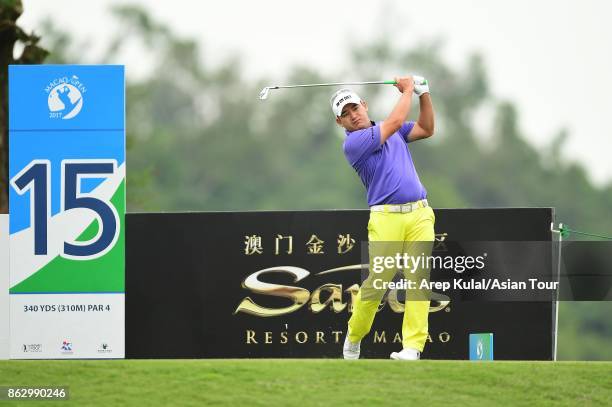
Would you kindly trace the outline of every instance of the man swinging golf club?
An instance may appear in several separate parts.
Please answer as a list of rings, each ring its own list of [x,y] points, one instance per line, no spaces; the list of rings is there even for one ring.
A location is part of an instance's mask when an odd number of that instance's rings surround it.
[[[370,274],[363,283],[353,305],[353,310],[343,348],[344,359],[358,359],[360,354],[360,342],[369,332],[385,290],[373,288],[372,279],[391,280],[396,271],[377,274],[372,271],[373,242],[399,242],[403,245],[420,242],[433,242],[435,216],[426,199],[427,193],[418,176],[407,144],[434,135],[434,114],[428,83],[423,77],[395,77],[395,85],[401,93],[399,100],[387,118],[381,122],[374,122],[368,117],[368,104],[350,89],[340,89],[331,98],[331,106],[336,118],[336,122],[345,129],[346,137],[343,146],[344,156],[359,176],[367,191],[367,199],[370,210],[368,233],[370,249]],[[421,297],[419,301],[409,301],[407,291],[402,328],[402,350],[391,354],[393,360],[419,360],[428,335],[429,298]],[[417,122],[406,121],[410,111],[413,91],[420,99],[420,112]],[[430,273],[425,269],[427,279]]]

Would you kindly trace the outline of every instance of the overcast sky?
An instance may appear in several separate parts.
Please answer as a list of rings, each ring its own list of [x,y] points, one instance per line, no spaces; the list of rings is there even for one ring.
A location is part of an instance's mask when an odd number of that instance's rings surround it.
[[[382,28],[397,34],[397,39],[411,48],[419,41],[437,38],[445,39],[443,56],[450,65],[463,68],[468,55],[476,51],[484,56],[493,92],[496,96],[514,101],[518,107],[523,131],[535,146],[544,147],[563,126],[569,129],[570,136],[564,152],[568,159],[583,162],[597,184],[612,183],[612,121],[609,116],[612,112],[612,3],[604,0],[559,1],[545,0],[523,0],[501,1],[479,0],[380,1],[366,0],[336,1],[324,0],[294,1],[268,1],[228,0],[208,2],[190,0],[121,2],[114,0],[81,1],[69,0],[23,0],[25,11],[19,23],[30,31],[46,16],[51,16],[57,25],[81,38],[95,37],[99,44],[107,40],[111,20],[107,11],[111,3],[141,3],[157,18],[168,23],[182,35],[202,40],[204,58],[214,62],[235,54],[242,54],[246,76],[274,78],[281,82],[292,65],[306,63],[328,73],[346,70],[346,48],[349,41],[373,39]],[[139,72],[139,57],[124,61],[129,72]],[[434,100],[436,83],[431,83]],[[350,78],[367,80],[388,78]],[[383,28],[380,21],[388,21]]]

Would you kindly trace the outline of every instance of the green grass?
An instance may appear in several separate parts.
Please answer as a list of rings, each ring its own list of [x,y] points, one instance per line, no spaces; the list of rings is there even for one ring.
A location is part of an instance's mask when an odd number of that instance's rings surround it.
[[[238,406],[313,405],[328,406],[411,405],[555,405],[612,405],[612,362],[503,362],[435,361],[401,362],[386,360],[208,360],[4,361],[0,361],[0,386],[66,385],[70,390],[70,401],[34,402],[36,406],[48,405],[111,406],[119,405],[152,406],[171,406],[234,405]],[[11,401],[0,405],[17,405]]]

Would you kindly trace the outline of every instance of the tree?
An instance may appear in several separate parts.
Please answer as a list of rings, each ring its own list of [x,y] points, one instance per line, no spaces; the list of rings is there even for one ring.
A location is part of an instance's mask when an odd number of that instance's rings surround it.
[[[16,21],[23,12],[22,0],[0,0],[0,120],[0,213],[8,213],[8,95],[8,66],[12,64],[38,64],[43,62],[48,52],[37,45],[40,38],[33,34],[28,34],[17,25]],[[25,46],[19,57],[14,59],[15,46],[18,42]]]

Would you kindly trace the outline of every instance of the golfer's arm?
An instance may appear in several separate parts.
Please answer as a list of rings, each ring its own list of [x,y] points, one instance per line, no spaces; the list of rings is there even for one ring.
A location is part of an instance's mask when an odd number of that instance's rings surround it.
[[[420,98],[420,112],[417,121],[408,136],[408,141],[410,142],[430,137],[434,134],[434,112],[431,97],[429,93],[424,93]]]
[[[390,114],[381,125],[381,145],[393,134],[398,131],[410,113],[411,103],[412,91],[407,91],[401,94],[400,99]]]

